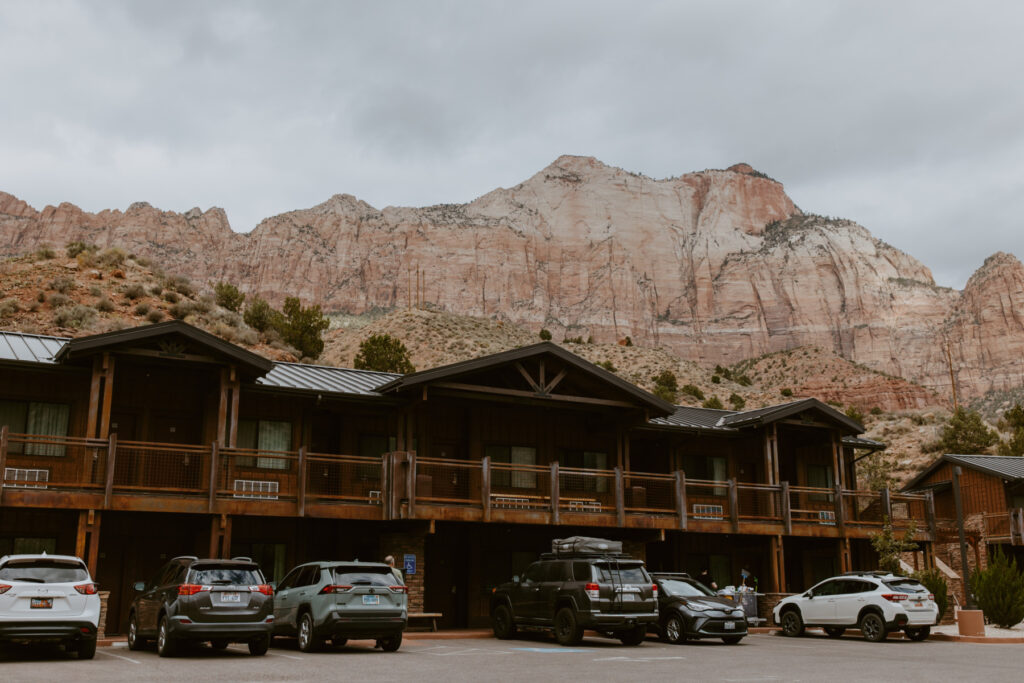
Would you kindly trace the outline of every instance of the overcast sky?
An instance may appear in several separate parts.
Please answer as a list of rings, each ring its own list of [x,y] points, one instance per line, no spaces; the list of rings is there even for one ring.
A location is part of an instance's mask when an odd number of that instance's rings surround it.
[[[0,5],[0,187],[39,208],[67,200],[93,212],[142,200],[167,210],[224,207],[235,230],[249,231],[264,217],[317,204],[335,193],[350,193],[378,207],[468,201],[496,187],[516,185],[563,154],[578,154],[658,178],[745,161],[784,183],[791,198],[806,211],[852,219],[929,266],[939,284],[960,288],[985,257],[1001,249],[1024,258],[1024,5],[1008,2],[725,2],[527,2],[213,2],[66,2],[1,0]]]

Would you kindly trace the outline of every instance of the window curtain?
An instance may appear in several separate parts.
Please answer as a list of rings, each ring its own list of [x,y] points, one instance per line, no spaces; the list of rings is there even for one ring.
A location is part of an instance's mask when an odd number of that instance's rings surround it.
[[[291,423],[284,421],[260,421],[258,432],[258,447],[260,451],[288,451],[291,444]],[[287,459],[268,457],[258,457],[256,466],[260,468],[273,469],[287,469],[288,463]]]
[[[485,456],[489,458],[492,463],[502,463],[506,464],[510,462],[510,449],[505,446],[492,446],[485,447]],[[510,472],[503,470],[492,470],[491,479],[493,487],[510,487]]]
[[[510,460],[512,464],[527,465],[536,465],[536,449],[531,447],[510,447]],[[537,476],[536,472],[526,472],[512,471],[511,485],[513,488],[534,489],[537,487]]]
[[[8,426],[9,433],[25,433],[26,429],[27,403],[18,401],[0,401],[0,426],[4,425]],[[22,443],[9,443],[9,453],[16,454],[22,453]]]
[[[587,469],[607,470],[607,453],[603,452],[592,452],[588,451],[583,453],[583,466]],[[592,489],[594,492],[603,493],[608,491],[609,480],[605,477],[601,477],[594,479],[594,484]]]
[[[68,404],[39,403],[33,402],[28,405],[26,425],[27,433],[44,436],[67,436],[70,408]],[[66,453],[64,445],[39,444],[29,444],[26,449],[26,454],[46,456],[62,456]]]
[[[709,460],[709,468],[712,481],[725,481],[728,479],[726,458],[721,457],[711,457]],[[713,495],[718,496],[723,496],[727,494],[727,488],[717,487],[713,491]]]

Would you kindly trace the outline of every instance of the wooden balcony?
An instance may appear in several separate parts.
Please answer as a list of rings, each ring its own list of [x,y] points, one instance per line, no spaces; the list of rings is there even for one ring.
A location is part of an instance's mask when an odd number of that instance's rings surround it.
[[[901,529],[916,523],[919,540],[931,540],[933,531],[930,497],[923,495],[829,489],[725,481],[691,480],[681,470],[670,474],[544,466],[428,458],[402,452],[375,457],[315,453],[302,450],[291,452],[125,441],[9,434],[0,430],[0,503],[11,506],[383,520],[416,519],[682,530],[699,532],[865,538],[879,529],[887,516]]]
[[[990,542],[1004,542],[1013,545],[1024,545],[1024,508],[1013,508],[1005,512],[988,514],[984,515],[985,537]]]

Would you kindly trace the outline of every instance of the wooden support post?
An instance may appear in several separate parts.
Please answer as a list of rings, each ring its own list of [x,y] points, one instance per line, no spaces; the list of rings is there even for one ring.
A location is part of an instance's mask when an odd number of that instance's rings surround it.
[[[298,488],[297,495],[297,499],[298,517],[305,517],[306,499],[307,476],[306,447],[301,445],[298,450],[297,463]]]
[[[552,524],[558,525],[560,520],[559,499],[559,461],[553,461],[550,467],[550,488],[551,514]]]
[[[1011,523],[1015,516],[1016,523],[1018,542],[1024,545],[1024,508],[1015,508],[1015,515],[1011,513]]]
[[[222,514],[221,517],[222,539],[222,549],[221,553],[222,557],[228,558],[231,557],[232,529],[232,518],[230,515]]]
[[[781,537],[772,535],[769,539],[770,547],[770,580],[771,592],[777,593],[781,591],[780,572],[779,560]]]
[[[841,487],[844,485],[844,481],[841,464],[842,458],[841,438],[837,430],[831,431],[832,437],[833,462],[834,472],[834,480],[837,485]]]
[[[929,532],[930,540],[933,544],[937,539],[937,530],[935,509],[934,492],[930,489],[926,491],[926,519]]]
[[[491,460],[490,456],[484,456],[481,461],[481,493],[483,512],[483,521],[489,522],[491,518]]]
[[[4,485],[5,487],[7,454],[8,451],[9,429],[8,425],[2,425],[0,428],[0,503],[2,503]]]
[[[212,559],[220,559],[221,523],[221,515],[215,515],[210,518],[211,525],[210,528],[210,541],[208,557]]]
[[[615,485],[615,496],[617,523],[619,527],[625,527],[624,482],[622,467],[614,467]]]
[[[211,451],[208,476],[208,512],[214,512],[217,489],[217,478],[219,467],[219,455],[220,441],[213,441],[211,444]]]
[[[778,444],[778,425],[774,422],[771,427],[772,431],[771,445],[772,447],[772,460],[773,482],[778,482],[780,478],[779,447]]]
[[[392,519],[393,501],[393,490],[391,482],[390,469],[391,471],[390,463],[394,457],[394,452],[383,453],[381,459],[381,495],[382,519],[386,521]]]
[[[222,368],[220,372],[220,386],[217,425],[217,441],[221,446],[226,445],[227,441],[227,424],[229,397],[229,389],[228,372],[227,368]]]
[[[688,525],[685,480],[685,472],[681,470],[676,470],[674,474],[675,476],[675,488],[676,508],[678,519],[679,529],[685,531]]]
[[[784,481],[780,483],[781,512],[786,535],[792,535],[792,517],[790,491],[790,486],[788,481]]]
[[[408,489],[407,493],[408,503],[408,514],[409,518],[415,518],[416,477],[416,453],[411,451],[408,455],[407,466],[407,475]]]
[[[883,516],[883,520],[887,518],[891,524],[892,518],[891,493],[887,486],[880,491],[880,505]]]
[[[730,513],[730,518],[733,532],[738,534],[739,528],[739,518],[738,497],[737,482],[735,478],[728,479],[728,493]]]
[[[841,573],[852,571],[852,562],[849,537],[844,537],[839,539],[840,547],[840,563]]]
[[[110,417],[112,404],[113,390],[115,358],[109,352],[104,352],[103,357],[104,374],[102,410],[100,419],[99,438],[105,438],[109,435]]]
[[[836,484],[833,492],[834,500],[834,511],[836,527],[842,532],[845,527],[845,508],[843,498],[843,490],[840,484]]]
[[[87,537],[88,515],[88,511],[84,510],[79,512],[76,539],[75,556],[81,558],[85,557],[87,547],[86,543]]]
[[[86,431],[86,438],[97,438],[97,424],[101,400],[100,390],[101,386],[102,371],[101,360],[99,356],[94,356],[90,388],[90,393]]]
[[[228,431],[228,445],[232,448],[237,447],[237,432],[239,412],[240,390],[240,383],[237,376],[236,368],[232,365],[229,375],[231,383],[231,396],[230,423]]]
[[[104,508],[108,509],[111,507],[112,491],[113,486],[116,462],[117,433],[108,435],[108,449],[106,463],[106,474],[104,500]]]
[[[101,518],[101,512],[89,510],[88,514],[92,519],[91,530],[89,534],[87,565],[91,576],[95,577],[97,573],[97,569],[99,550]]]

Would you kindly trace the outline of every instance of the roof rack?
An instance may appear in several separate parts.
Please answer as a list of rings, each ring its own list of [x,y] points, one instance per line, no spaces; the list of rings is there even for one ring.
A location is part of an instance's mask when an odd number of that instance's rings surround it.
[[[874,570],[870,571],[866,570],[864,571],[851,571],[842,573],[841,576],[869,576],[882,577],[892,575],[899,576],[890,572],[878,570]]]
[[[573,559],[593,559],[616,560],[632,560],[643,563],[643,561],[626,553],[596,552],[573,552],[563,553],[547,552],[540,555],[540,560]]]
[[[671,572],[649,571],[650,577],[663,578],[675,578],[694,579],[689,573],[683,572]]]

